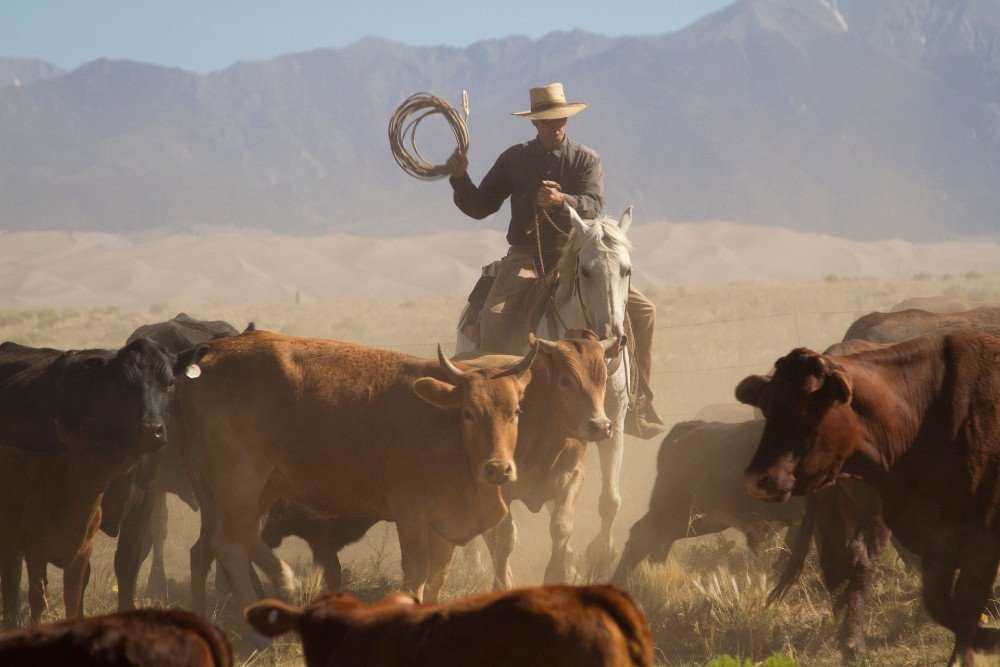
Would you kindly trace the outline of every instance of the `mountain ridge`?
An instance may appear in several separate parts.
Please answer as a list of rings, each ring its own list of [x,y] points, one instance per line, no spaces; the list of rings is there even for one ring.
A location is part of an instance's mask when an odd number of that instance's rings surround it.
[[[467,47],[412,46],[379,38],[243,63],[203,75],[131,61],[97,60],[58,76],[0,90],[0,142],[12,157],[0,169],[0,193],[10,204],[0,212],[0,230],[81,229],[139,234],[218,227],[255,228],[306,235],[334,232],[406,236],[467,227],[470,223],[451,204],[448,186],[413,181],[399,171],[389,153],[384,130],[395,107],[412,92],[424,89],[456,102],[463,87],[470,91],[471,175],[479,180],[503,148],[533,135],[530,126],[508,114],[526,107],[526,87],[560,79],[570,97],[590,102],[590,109],[571,120],[569,135],[597,150],[604,160],[609,210],[635,203],[642,220],[730,220],[868,239],[898,236],[912,240],[996,236],[1000,194],[1000,25],[993,8],[975,0],[956,0],[941,6],[921,0],[890,0],[874,8],[858,0],[740,0],[675,33],[614,38],[578,30],[556,32],[535,40],[519,35],[477,42]],[[432,120],[421,126],[421,148],[432,161],[442,161],[450,149],[450,132]],[[935,45],[932,52],[916,50],[918,32]],[[505,228],[506,206],[489,224]],[[972,37],[953,26],[973,23]]]

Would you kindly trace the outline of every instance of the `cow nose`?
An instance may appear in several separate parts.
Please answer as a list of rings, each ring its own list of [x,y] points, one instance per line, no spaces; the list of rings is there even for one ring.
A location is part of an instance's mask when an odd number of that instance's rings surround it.
[[[485,482],[496,485],[502,485],[516,480],[516,467],[513,461],[509,460],[496,460],[485,462],[482,467],[482,477]]]
[[[790,490],[782,487],[775,478],[766,473],[757,473],[748,471],[745,475],[745,485],[748,493],[752,496],[761,500],[770,501],[784,501],[790,494]]]
[[[599,418],[597,419],[591,419],[588,423],[588,427],[593,440],[594,441],[600,441],[611,437],[612,431],[612,424],[609,418]]]
[[[160,447],[165,443],[167,438],[166,429],[163,423],[156,420],[147,419],[142,421],[142,431],[143,449],[154,451]]]
[[[156,440],[161,442],[165,440],[166,436],[166,431],[165,426],[161,423],[156,423],[152,429],[152,435]]]
[[[620,323],[614,323],[611,327],[611,337],[620,338],[624,333],[624,326]]]

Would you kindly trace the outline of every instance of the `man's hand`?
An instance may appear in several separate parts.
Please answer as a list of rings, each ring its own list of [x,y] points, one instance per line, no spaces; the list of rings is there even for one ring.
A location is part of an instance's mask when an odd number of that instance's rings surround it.
[[[445,163],[450,171],[450,178],[455,179],[462,178],[466,173],[469,161],[466,155],[462,154],[457,147]]]
[[[545,180],[542,183],[536,196],[536,203],[539,208],[548,208],[556,206],[561,206],[564,202],[564,197],[559,183]]]

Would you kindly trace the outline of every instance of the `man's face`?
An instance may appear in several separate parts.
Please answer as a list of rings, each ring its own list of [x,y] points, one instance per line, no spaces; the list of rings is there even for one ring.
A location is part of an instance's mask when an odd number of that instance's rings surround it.
[[[565,137],[565,133],[567,122],[567,118],[556,118],[558,119],[538,120],[531,121],[537,130],[539,140],[545,147],[550,148],[555,146],[562,142]]]

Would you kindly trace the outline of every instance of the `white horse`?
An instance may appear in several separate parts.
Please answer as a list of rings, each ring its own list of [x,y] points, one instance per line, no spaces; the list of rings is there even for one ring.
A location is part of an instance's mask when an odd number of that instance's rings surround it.
[[[626,309],[631,273],[630,244],[625,234],[632,221],[632,208],[628,207],[619,221],[612,218],[584,220],[571,208],[572,229],[565,243],[559,263],[560,281],[553,298],[558,315],[557,331],[550,330],[548,317],[542,317],[536,336],[553,340],[561,338],[566,329],[591,329],[602,338],[624,336]],[[618,363],[611,361],[606,388],[605,411],[612,424],[612,434],[609,439],[596,443],[601,463],[602,489],[599,501],[601,528],[585,551],[594,577],[609,572],[614,553],[612,528],[621,506],[620,477],[623,454],[624,422],[628,405],[630,359],[627,348]],[[474,351],[475,343],[458,331],[457,352]]]

